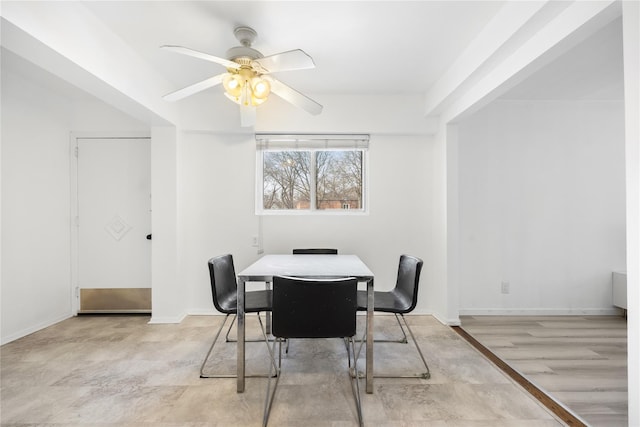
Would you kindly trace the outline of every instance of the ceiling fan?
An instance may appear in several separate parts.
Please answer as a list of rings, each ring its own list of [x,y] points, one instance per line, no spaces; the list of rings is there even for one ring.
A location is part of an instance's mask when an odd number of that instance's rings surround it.
[[[271,92],[292,104],[314,115],[320,114],[323,107],[315,101],[274,78],[269,74],[276,72],[316,68],[313,59],[302,50],[297,49],[268,56],[264,56],[251,46],[257,35],[256,31],[251,28],[242,26],[235,28],[234,33],[241,45],[233,47],[226,52],[226,59],[180,46],[170,45],[161,46],[161,48],[173,52],[194,57],[222,65],[227,68],[227,72],[214,76],[163,96],[164,100],[173,101],[181,99],[220,84],[224,87],[226,96],[240,106],[241,120],[241,126],[251,126],[255,125],[256,107],[266,101]]]

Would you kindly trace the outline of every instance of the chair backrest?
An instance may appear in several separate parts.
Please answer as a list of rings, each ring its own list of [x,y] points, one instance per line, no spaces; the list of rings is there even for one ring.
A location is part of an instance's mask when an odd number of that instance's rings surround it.
[[[222,313],[228,314],[237,312],[237,285],[233,259],[231,254],[227,254],[211,258],[208,262],[213,302],[216,309]]]
[[[329,248],[311,248],[303,249],[297,248],[299,249],[293,249],[292,254],[296,255],[301,254],[320,254],[335,255],[339,254],[337,249]]]
[[[273,295],[272,332],[274,336],[282,338],[318,338],[351,337],[356,334],[357,279],[353,278],[321,279],[308,279],[277,276],[273,277]]]
[[[419,282],[423,261],[416,257],[408,255],[401,255],[400,257],[396,284],[395,288],[391,291],[397,298],[403,302],[402,313],[407,313],[413,310],[417,304]]]

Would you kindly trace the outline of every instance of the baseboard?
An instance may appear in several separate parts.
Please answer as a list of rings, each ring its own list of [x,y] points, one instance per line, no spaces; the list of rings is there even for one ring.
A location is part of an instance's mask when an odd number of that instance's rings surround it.
[[[152,316],[148,324],[171,324],[180,323],[187,317],[187,313],[177,316],[166,316],[164,317]]]
[[[460,326],[461,324],[459,317],[456,318],[446,319],[442,317],[435,313],[431,313],[433,314],[429,314],[432,316],[442,324],[446,326]]]
[[[212,308],[213,309],[191,309],[187,311],[187,315],[190,316],[200,316],[219,315],[223,315],[225,314],[219,312],[216,310]]]
[[[459,317],[452,318],[448,318],[441,316],[441,315],[430,310],[421,310],[417,309],[406,315],[407,316],[416,315],[420,315],[431,316],[433,317],[442,324],[446,326],[460,326],[461,322]],[[376,313],[376,317],[377,316],[381,315],[385,313]]]
[[[63,321],[74,316],[70,313],[61,317],[43,322],[20,331],[1,338],[0,345],[3,345],[21,338]]]
[[[610,308],[593,308],[571,309],[548,309],[544,308],[532,309],[507,309],[503,308],[487,309],[460,309],[459,312],[460,316],[483,315],[490,316],[488,315],[535,316],[560,316],[564,315],[568,316],[591,315],[620,315],[620,310],[614,307]]]

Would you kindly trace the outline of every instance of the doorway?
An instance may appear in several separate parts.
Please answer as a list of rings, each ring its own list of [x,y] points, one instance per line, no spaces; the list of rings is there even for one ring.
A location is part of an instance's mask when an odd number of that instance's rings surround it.
[[[73,306],[76,313],[151,313],[151,156],[150,137],[78,137],[72,140],[72,195],[76,196],[72,203],[72,236]]]

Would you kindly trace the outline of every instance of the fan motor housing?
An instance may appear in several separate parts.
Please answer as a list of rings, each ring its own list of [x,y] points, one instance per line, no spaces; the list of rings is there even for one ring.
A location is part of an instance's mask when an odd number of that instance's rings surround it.
[[[234,61],[240,58],[247,58],[251,60],[262,58],[264,56],[258,51],[250,47],[244,46],[237,46],[231,48],[227,50],[226,55],[227,59]]]

